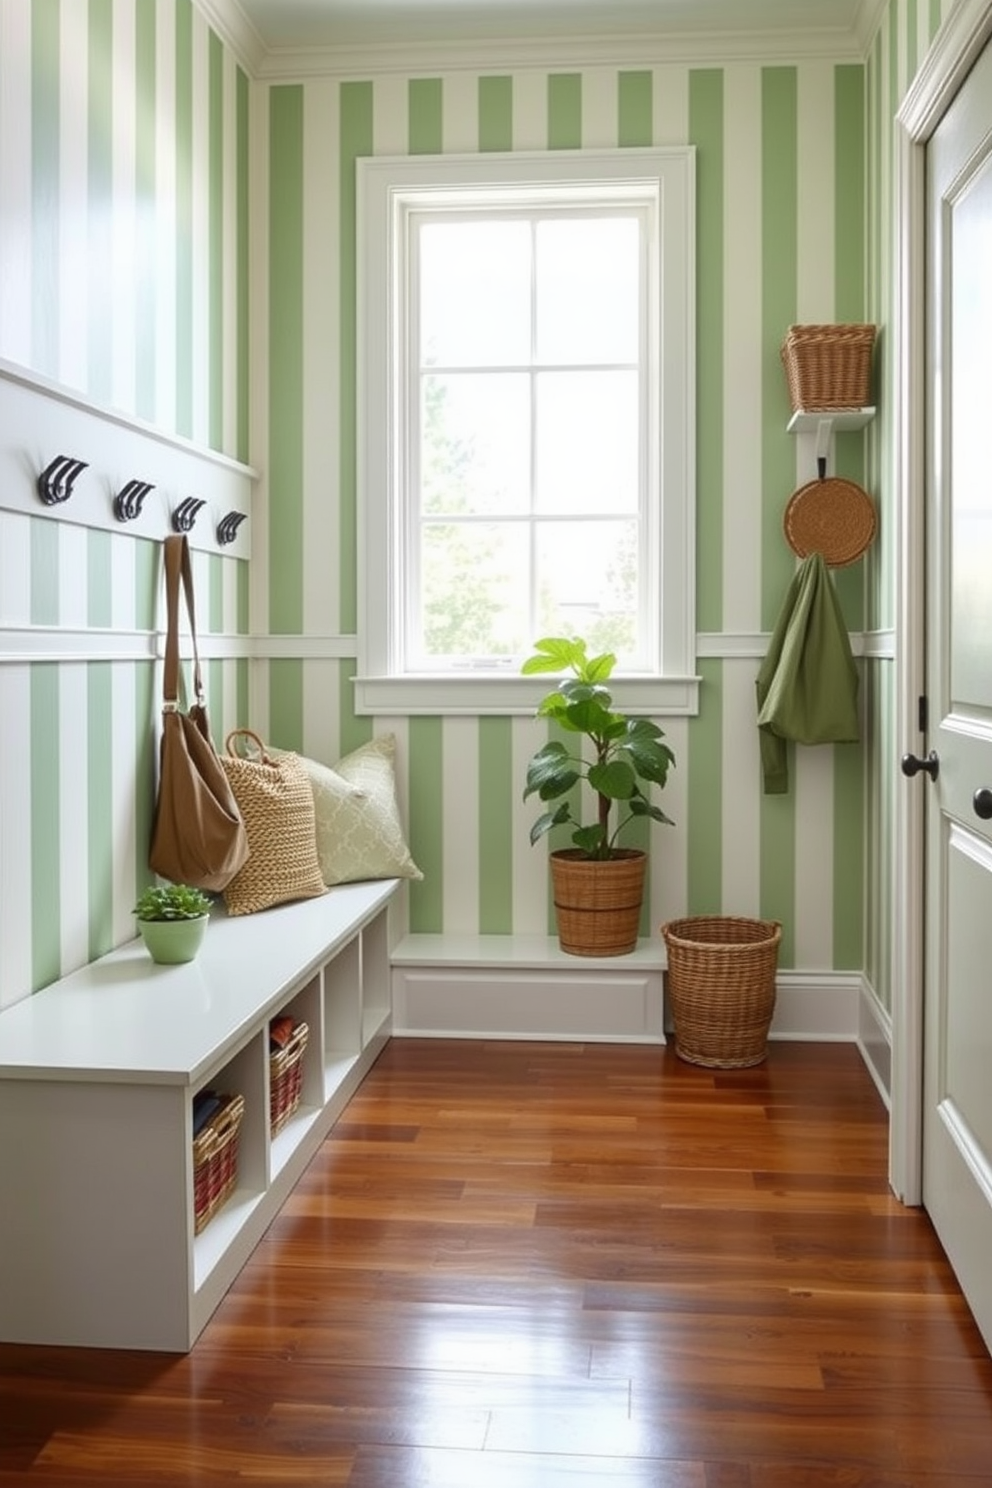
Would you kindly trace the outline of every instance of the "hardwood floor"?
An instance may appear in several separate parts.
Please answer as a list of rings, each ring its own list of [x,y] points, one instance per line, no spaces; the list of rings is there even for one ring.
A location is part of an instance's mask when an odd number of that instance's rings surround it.
[[[280,1485],[361,1488],[968,1488],[992,1483],[992,1366],[925,1214],[901,1207],[888,1192],[886,1112],[853,1046],[773,1044],[764,1067],[717,1074],[680,1063],[671,1048],[393,1040],[188,1357],[0,1346],[0,1485]]]

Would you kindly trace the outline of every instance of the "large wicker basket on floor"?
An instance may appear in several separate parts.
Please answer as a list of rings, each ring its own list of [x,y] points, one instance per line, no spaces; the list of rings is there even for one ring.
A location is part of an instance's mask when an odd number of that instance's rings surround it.
[[[767,1036],[775,1006],[777,961],[782,929],[780,922],[720,916],[703,916],[670,921],[660,928],[667,950],[667,984],[679,1058],[691,1063],[716,1068],[741,1068],[761,1063],[767,1055]]]

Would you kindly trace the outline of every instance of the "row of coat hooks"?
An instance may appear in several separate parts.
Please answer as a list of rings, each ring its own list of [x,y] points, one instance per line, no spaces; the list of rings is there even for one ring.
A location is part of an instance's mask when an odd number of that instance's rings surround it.
[[[38,476],[37,487],[42,502],[49,506],[63,504],[71,498],[75,483],[84,470],[88,469],[88,462],[60,454],[54,458]],[[113,497],[112,506],[115,518],[122,523],[130,522],[140,516],[145,500],[154,487],[153,483],[132,479]],[[176,533],[190,533],[206,503],[204,499],[186,496],[171,512],[171,526]],[[231,510],[221,518],[216,529],[216,540],[222,546],[227,546],[236,540],[239,527],[247,518],[247,513]]]

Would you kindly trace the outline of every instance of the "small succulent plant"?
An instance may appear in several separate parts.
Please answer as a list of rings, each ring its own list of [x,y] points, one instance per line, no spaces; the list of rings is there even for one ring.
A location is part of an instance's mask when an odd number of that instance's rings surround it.
[[[182,883],[146,887],[136,902],[133,912],[138,920],[149,921],[172,921],[196,919],[208,913],[212,904],[211,897],[198,889]]]

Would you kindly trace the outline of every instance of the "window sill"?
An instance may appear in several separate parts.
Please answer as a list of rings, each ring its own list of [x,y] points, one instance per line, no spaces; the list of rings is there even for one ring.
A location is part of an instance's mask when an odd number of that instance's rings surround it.
[[[410,677],[359,676],[354,679],[356,712],[360,715],[404,716],[409,715],[533,715],[541,698],[555,685],[555,676],[452,676],[445,674]],[[616,708],[628,714],[647,716],[695,716],[698,712],[699,677],[620,677],[611,678],[610,686]]]

